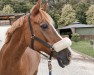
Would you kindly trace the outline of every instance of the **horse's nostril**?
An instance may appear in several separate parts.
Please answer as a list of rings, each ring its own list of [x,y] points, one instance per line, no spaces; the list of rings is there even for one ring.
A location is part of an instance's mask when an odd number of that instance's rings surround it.
[[[71,62],[68,60],[64,60],[63,59],[62,64],[67,65]]]
[[[67,49],[60,51],[57,56],[57,59],[60,66],[63,66],[61,65],[65,66],[69,65],[71,60],[71,52]]]
[[[71,57],[71,52],[68,52],[68,57]]]

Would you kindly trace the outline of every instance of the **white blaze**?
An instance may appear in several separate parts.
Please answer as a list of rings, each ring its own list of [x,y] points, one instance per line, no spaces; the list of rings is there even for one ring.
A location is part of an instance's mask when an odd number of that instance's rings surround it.
[[[54,21],[53,20],[50,16],[51,15],[49,15],[45,12],[41,10],[40,10],[42,15],[43,15],[45,19],[49,24],[50,25],[51,25],[53,29],[56,34],[61,40],[54,44],[53,43],[53,48],[54,48],[56,52],[58,52],[66,48],[69,48],[72,44],[71,40],[70,39],[66,37],[67,38],[62,38],[58,32],[56,30],[53,25],[54,25]],[[45,15],[47,16],[44,16]]]

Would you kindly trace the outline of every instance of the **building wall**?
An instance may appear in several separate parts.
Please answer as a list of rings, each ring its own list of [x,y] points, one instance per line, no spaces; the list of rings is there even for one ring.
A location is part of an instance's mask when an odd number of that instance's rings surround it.
[[[94,35],[80,35],[80,38],[85,40],[89,39],[87,40],[92,40],[90,39],[94,40]]]
[[[76,28],[76,33],[80,34],[81,35],[94,35],[94,26],[93,28],[89,27],[91,28]]]
[[[80,34],[81,39],[90,39],[88,40],[93,39],[94,39],[94,27],[92,28],[76,28],[76,33]]]

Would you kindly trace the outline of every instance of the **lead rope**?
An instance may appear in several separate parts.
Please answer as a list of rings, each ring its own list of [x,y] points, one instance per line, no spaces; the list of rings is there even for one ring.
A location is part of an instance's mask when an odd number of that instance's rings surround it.
[[[51,54],[49,58],[48,63],[49,75],[52,75],[52,64],[51,63],[53,52],[51,52]]]
[[[48,63],[49,75],[52,75],[52,67],[51,60],[48,60]]]

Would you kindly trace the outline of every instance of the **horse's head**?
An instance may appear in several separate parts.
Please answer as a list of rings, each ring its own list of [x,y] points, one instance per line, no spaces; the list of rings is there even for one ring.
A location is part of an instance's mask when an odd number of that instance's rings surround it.
[[[70,58],[71,54],[68,47],[72,44],[71,43],[70,39],[66,38],[62,38],[57,32],[54,27],[54,23],[52,19],[46,12],[47,2],[45,4],[43,8],[41,8],[41,0],[38,0],[37,4],[35,5],[31,11],[31,17],[30,15],[33,31],[35,36],[41,39],[50,45],[54,48],[53,57],[57,58],[58,61],[60,66],[63,67],[66,65],[68,65],[70,61]],[[35,38],[34,46],[35,50],[40,51],[42,51],[50,55],[51,53],[51,49],[50,49],[37,40]]]

